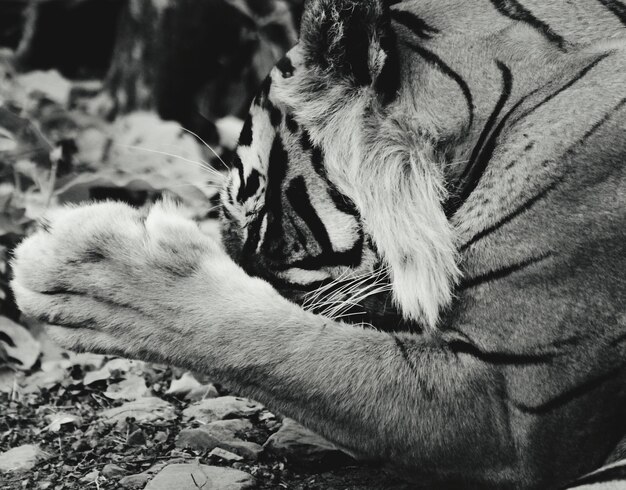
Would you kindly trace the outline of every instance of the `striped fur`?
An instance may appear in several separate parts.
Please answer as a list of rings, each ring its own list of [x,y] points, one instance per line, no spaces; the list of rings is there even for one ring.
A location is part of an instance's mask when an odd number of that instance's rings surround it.
[[[567,187],[565,171],[578,160],[578,154],[610,122],[624,121],[626,79],[608,66],[617,60],[623,67],[626,11],[621,2],[587,1],[581,3],[502,0],[467,3],[455,1],[395,2],[387,17],[378,2],[340,2],[350,14],[327,2],[310,2],[301,42],[271,74],[254,106],[239,148],[239,158],[223,199],[230,235],[240,233],[242,246],[229,247],[236,260],[248,265],[248,270],[277,284],[282,292],[318,312],[347,312],[357,320],[371,321],[378,329],[446,329],[452,298],[469,301],[475,292],[558,261],[560,238],[540,235],[534,242],[511,231],[517,226],[533,230],[531,212]],[[288,148],[280,183],[274,188],[275,209],[268,205],[263,190],[256,187],[257,172],[272,186],[272,143]],[[362,35],[371,42],[363,60],[352,64],[343,57],[358,57],[348,44],[350,15],[372,30]],[[375,81],[398,57],[404,65],[389,67],[400,81],[393,94],[386,93]],[[481,336],[482,350],[515,351],[487,337],[490,327]],[[550,235],[564,231],[541,214],[533,219]],[[264,262],[268,247],[283,244],[278,262]],[[251,185],[258,192],[241,201],[229,197]],[[609,166],[625,158],[621,149],[615,154],[598,156]],[[524,357],[542,356],[532,342],[523,342]],[[610,93],[599,95],[592,86],[605,76]],[[289,194],[297,182],[299,198],[308,201],[308,213]],[[262,220],[261,232],[246,236],[257,220]],[[366,76],[350,72],[360,64],[368,67]],[[452,317],[462,317],[458,301],[452,308]],[[384,38],[395,38],[392,49],[384,47]],[[373,286],[361,278],[366,275],[377,276]],[[282,222],[285,227],[267,227],[272,220]],[[313,288],[313,302],[301,293]],[[256,210],[241,217],[241,210],[252,206]],[[396,308],[389,307],[392,290]],[[346,307],[327,307],[343,301]],[[581,104],[577,111],[567,106]]]
[[[65,211],[17,249],[13,288],[23,310],[58,325],[51,332],[68,348],[115,353],[193,367],[307,425],[355,455],[384,462],[428,488],[616,488],[623,485],[626,399],[626,24],[624,2],[614,0],[407,0],[308,0],[303,18],[300,43],[275,67],[254,102],[241,135],[237,158],[222,195],[226,254],[166,202],[145,214],[112,202]]]

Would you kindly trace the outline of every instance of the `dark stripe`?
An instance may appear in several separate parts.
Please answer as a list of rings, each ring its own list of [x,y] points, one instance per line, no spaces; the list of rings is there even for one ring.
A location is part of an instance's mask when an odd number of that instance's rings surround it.
[[[290,213],[287,218],[292,227],[296,234],[297,241],[294,244],[294,252],[299,252],[298,247],[302,247],[308,253],[308,249],[307,245],[308,241],[306,236],[302,230],[299,224]]]
[[[253,258],[260,240],[260,231],[263,220],[266,215],[266,211],[263,207],[248,225],[246,228],[247,232],[247,238],[241,252],[240,259],[245,265],[245,262]]]
[[[580,141],[566,152],[566,156],[569,156],[574,153],[577,148],[581,146],[603,126],[620,110],[626,105],[626,98],[624,98],[608,112],[587,131],[583,136]]]
[[[267,188],[265,194],[265,209],[267,212],[267,227],[266,238],[263,242],[262,247],[264,254],[269,258],[280,261],[284,260],[282,253],[282,246],[284,242],[281,238],[284,232],[282,224],[283,209],[282,196],[282,185],[287,173],[288,161],[288,155],[284,147],[281,137],[277,135],[273,141],[269,156],[269,166],[267,180]],[[248,253],[251,253],[257,248],[255,247]]]
[[[503,218],[491,227],[485,229],[477,234],[464,244],[458,248],[462,252],[481,239],[491,234],[514,219],[528,210],[547,195],[558,186],[562,179],[558,179],[514,211]],[[575,154],[577,150],[584,146],[588,139],[596,133],[605,124],[621,109],[626,106],[626,98],[624,98],[589,129],[576,143],[569,147],[559,159],[568,158]]]
[[[583,477],[563,488],[571,489],[582,486],[608,482],[624,481],[624,485],[626,488],[626,462],[623,465],[599,471],[593,474]]]
[[[616,368],[604,374],[576,386],[570,390],[565,392],[538,406],[531,406],[518,402],[514,404],[515,408],[523,412],[537,415],[547,413],[565,405],[573,401],[582,396],[587,395],[592,391],[597,391],[601,385],[614,379],[619,376],[623,376],[625,364],[621,364]]]
[[[254,196],[259,188],[260,182],[260,175],[258,171],[253,169],[250,174],[244,186],[243,182],[239,190],[237,198],[238,202],[242,203]]]
[[[285,118],[285,124],[287,128],[291,133],[295,133],[299,130],[299,126],[293,115],[289,114],[287,114]]]
[[[517,217],[530,209],[552,191],[561,180],[554,182],[535,196],[527,201],[513,212],[503,218],[492,226],[485,229],[477,234],[464,244],[459,247],[459,251],[464,251],[472,245],[482,239],[488,236]]]
[[[325,226],[310,201],[310,197],[303,177],[299,176],[291,180],[286,191],[286,196],[290,204],[296,213],[304,222],[308,227],[323,251],[332,252],[333,248],[331,241]]]
[[[498,139],[508,120],[517,109],[528,99],[540,90],[535,89],[517,102],[507,113],[493,132],[480,155],[475,166],[476,169],[470,179],[466,183],[462,183],[462,188],[456,192],[456,197],[450,207],[446,210],[450,216],[454,215],[476,188],[493,153]],[[513,127],[517,123],[530,115],[539,108],[555,98],[586,76],[598,63],[607,57],[611,53],[606,53],[588,65],[583,69],[572,79],[557,90],[546,97],[541,101],[522,113],[511,121],[509,127]]]
[[[472,175],[478,172],[477,166],[477,162],[486,139],[491,132],[499,116],[510,97],[512,88],[513,78],[510,69],[502,62],[496,60],[496,64],[501,73],[502,81],[502,91],[498,101],[495,106],[483,129],[471,154],[469,162],[459,180],[458,188],[461,188],[462,184]],[[458,201],[456,204],[454,196],[446,207],[446,212],[450,217],[458,207]]]
[[[412,13],[401,10],[393,10],[391,13],[391,18],[413,32],[418,37],[422,39],[431,39],[433,35],[439,33],[439,30],[429,25],[422,19]]]
[[[626,5],[619,1],[615,0],[597,0],[612,13],[626,26]]]
[[[448,344],[450,350],[457,354],[465,354],[470,355],[484,362],[494,365],[512,365],[523,366],[549,363],[556,357],[556,353],[552,352],[538,352],[530,354],[524,354],[509,352],[491,352],[483,351],[473,344],[465,341],[456,340]]]
[[[328,193],[337,209],[342,212],[351,216],[358,217],[359,213],[354,204],[347,196],[343,195],[329,179],[325,168],[323,164],[324,159],[322,150],[318,147],[313,147],[311,159],[314,170],[327,186]]]
[[[265,98],[262,107],[268,114],[269,116],[271,126],[276,128],[279,127],[282,121],[282,112],[273,104],[270,102],[269,98]]]
[[[284,78],[289,78],[293,76],[295,69],[289,57],[285,56],[275,65],[281,73]]]
[[[12,338],[7,334],[1,331],[0,332],[0,342],[3,342],[9,346],[15,348],[16,346]]]
[[[391,338],[392,337],[403,359],[409,367],[412,372],[417,376],[421,376],[417,367],[413,361],[408,354],[406,347],[402,341],[395,335],[391,334]]]
[[[588,65],[583,68],[577,75],[557,90],[546,97],[541,101],[521,114],[510,123],[514,126],[518,122],[527,117],[544,105],[555,98],[581,80],[598,64],[612,53],[605,53]]]
[[[474,118],[474,108],[473,97],[468,85],[464,79],[434,53],[418,45],[411,43],[407,43],[408,47],[418,53],[425,61],[434,66],[447,76],[454,80],[460,88],[466,101],[469,112],[469,120],[467,128],[468,129],[472,126]]]
[[[548,252],[536,257],[532,257],[521,262],[499,269],[494,270],[484,274],[462,280],[460,285],[458,286],[458,290],[461,291],[476,287],[491,282],[508,277],[512,274],[519,272],[533,265],[541,262],[552,256],[552,254]]]
[[[284,269],[291,267],[300,268],[306,270],[319,270],[324,267],[342,266],[353,267],[357,267],[361,265],[364,239],[360,237],[351,249],[341,252],[325,252],[317,256],[306,257],[301,260],[290,263]]]
[[[551,42],[557,45],[559,49],[564,50],[567,43],[565,39],[554,31],[550,26],[534,16],[532,13],[516,0],[491,0],[491,2],[498,11],[503,15],[517,21],[527,23],[542,34],[546,38]]]
[[[252,116],[248,115],[245,121],[240,134],[238,144],[240,146],[249,146],[252,144],[253,132],[252,128],[253,126]]]
[[[537,91],[537,89],[521,99],[507,112],[486,142],[475,163],[469,174],[466,182],[462,182],[460,187],[456,192],[456,196],[452,206],[447,209],[449,216],[453,216],[466,201],[474,191],[478,185],[496,148],[496,144],[508,120],[525,101]]]
[[[237,202],[242,202],[241,197],[243,194],[245,186],[245,180],[244,173],[243,164],[239,155],[235,152],[232,162],[232,166],[237,170],[240,182],[236,198]],[[230,195],[233,205],[234,203],[234,196]]]

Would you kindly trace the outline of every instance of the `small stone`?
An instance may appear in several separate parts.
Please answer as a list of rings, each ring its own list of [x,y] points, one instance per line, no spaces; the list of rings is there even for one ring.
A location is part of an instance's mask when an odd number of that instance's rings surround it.
[[[125,488],[132,490],[136,490],[143,489],[150,478],[149,474],[142,473],[140,474],[131,475],[123,477],[118,481],[119,485]]]
[[[242,490],[254,487],[255,481],[252,476],[242,471],[232,469],[200,464],[173,464],[166,467],[151,480],[145,488],[145,490],[196,490],[199,488],[209,488],[212,490]]]
[[[242,457],[229,451],[217,447],[209,452],[208,456],[214,456],[229,462],[235,462],[244,461]]]
[[[200,423],[207,424],[211,422],[228,418],[238,418],[249,417],[259,412],[263,409],[262,405],[249,399],[230,396],[226,396],[216,398],[203,400],[193,404],[183,411],[183,421],[187,421],[193,419]]]
[[[98,479],[99,475],[99,471],[97,470],[93,470],[85,475],[81,478],[80,479],[81,482],[90,484],[95,482]]]
[[[176,439],[176,446],[180,448],[189,448],[198,451],[206,451],[215,448],[220,442],[219,440],[209,434],[201,428],[197,429],[190,429],[182,430],[178,435]]]
[[[4,472],[8,473],[13,472],[18,472],[29,471],[39,462],[49,459],[51,456],[36,445],[23,445],[9,450],[0,454],[0,472]]]
[[[130,417],[134,418],[137,423],[151,423],[159,421],[171,421],[177,418],[175,407],[171,404],[157,397],[146,397],[134,401],[128,402],[120,406],[103,411],[101,415],[103,419],[109,423],[116,423],[119,429],[124,429],[126,426],[126,419]]]
[[[117,465],[113,464],[107,464],[102,468],[101,474],[108,479],[116,479],[124,475],[126,472],[124,469]]]
[[[341,451],[331,443],[291,419],[285,418],[280,429],[267,440],[264,447],[284,457],[293,463],[308,466],[337,467],[353,462],[352,458]]]
[[[248,420],[240,419],[217,421],[196,429],[187,429],[180,432],[176,440],[176,446],[183,448],[187,447],[197,451],[208,451],[218,447],[238,454],[249,460],[257,460],[259,456],[263,451],[263,447],[258,444],[241,440],[237,435],[238,434],[252,429],[252,425]]]

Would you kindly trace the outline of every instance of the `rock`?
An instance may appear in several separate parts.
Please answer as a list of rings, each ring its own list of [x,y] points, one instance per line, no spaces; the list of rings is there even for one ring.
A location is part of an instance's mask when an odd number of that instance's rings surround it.
[[[198,451],[207,451],[216,447],[220,444],[219,440],[209,434],[204,429],[201,428],[197,429],[186,429],[181,431],[176,438],[176,446],[180,448],[189,448]]]
[[[80,479],[81,482],[89,484],[94,484],[98,479],[100,474],[98,470],[93,470],[85,475],[81,478]]]
[[[36,445],[23,445],[9,450],[0,454],[0,472],[4,472],[8,473],[13,472],[18,472],[29,471],[39,462],[49,459],[51,455],[42,450]]]
[[[321,466],[336,467],[354,462],[351,457],[341,451],[331,443],[291,419],[285,418],[280,429],[269,438],[264,445],[265,448],[284,457],[290,462],[306,466]]]
[[[118,483],[124,488],[135,490],[143,489],[150,478],[150,475],[146,473],[137,474],[126,476],[120,479]]]
[[[253,425],[248,419],[229,419],[227,420],[221,420],[213,422],[202,427],[205,430],[214,435],[214,437],[224,440],[238,439],[238,434],[247,432],[253,430]]]
[[[107,464],[102,469],[101,473],[105,478],[110,479],[116,479],[122,477],[126,472],[124,469],[117,465],[113,464]]]
[[[255,487],[255,481],[252,476],[242,471],[226,468],[197,464],[173,464],[167,466],[152,479],[145,488],[145,490],[196,490],[200,488],[215,490],[241,490]]]
[[[183,411],[183,421],[187,421],[193,419],[200,423],[204,424],[228,418],[236,418],[249,417],[257,413],[263,409],[262,405],[248,399],[230,396],[225,396],[216,398],[203,400],[193,404]]]
[[[220,448],[235,453],[249,460],[257,460],[264,448],[256,443],[244,441],[237,437],[237,433],[251,430],[253,426],[249,421],[241,419],[233,419],[229,420],[217,421],[196,429],[189,429],[181,431],[176,440],[176,446],[182,448],[186,447],[198,451],[208,451],[216,448]]]
[[[208,455],[210,456],[214,456],[229,462],[234,462],[243,461],[244,458],[238,455],[218,447],[210,451]]]
[[[139,423],[150,423],[160,421],[171,421],[177,418],[175,407],[171,404],[157,397],[146,397],[134,401],[128,402],[120,406],[106,410],[101,413],[102,418],[105,422],[117,424],[119,429],[124,429],[126,426],[126,419],[130,417],[134,418]]]

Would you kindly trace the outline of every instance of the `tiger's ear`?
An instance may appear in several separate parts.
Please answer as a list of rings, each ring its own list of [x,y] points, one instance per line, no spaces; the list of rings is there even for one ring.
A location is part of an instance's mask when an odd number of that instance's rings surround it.
[[[364,86],[381,83],[382,76],[395,58],[394,36],[390,26],[389,10],[384,0],[308,0],[303,14],[301,32],[301,42],[307,66],[316,66],[332,76],[338,76],[359,86]]]

